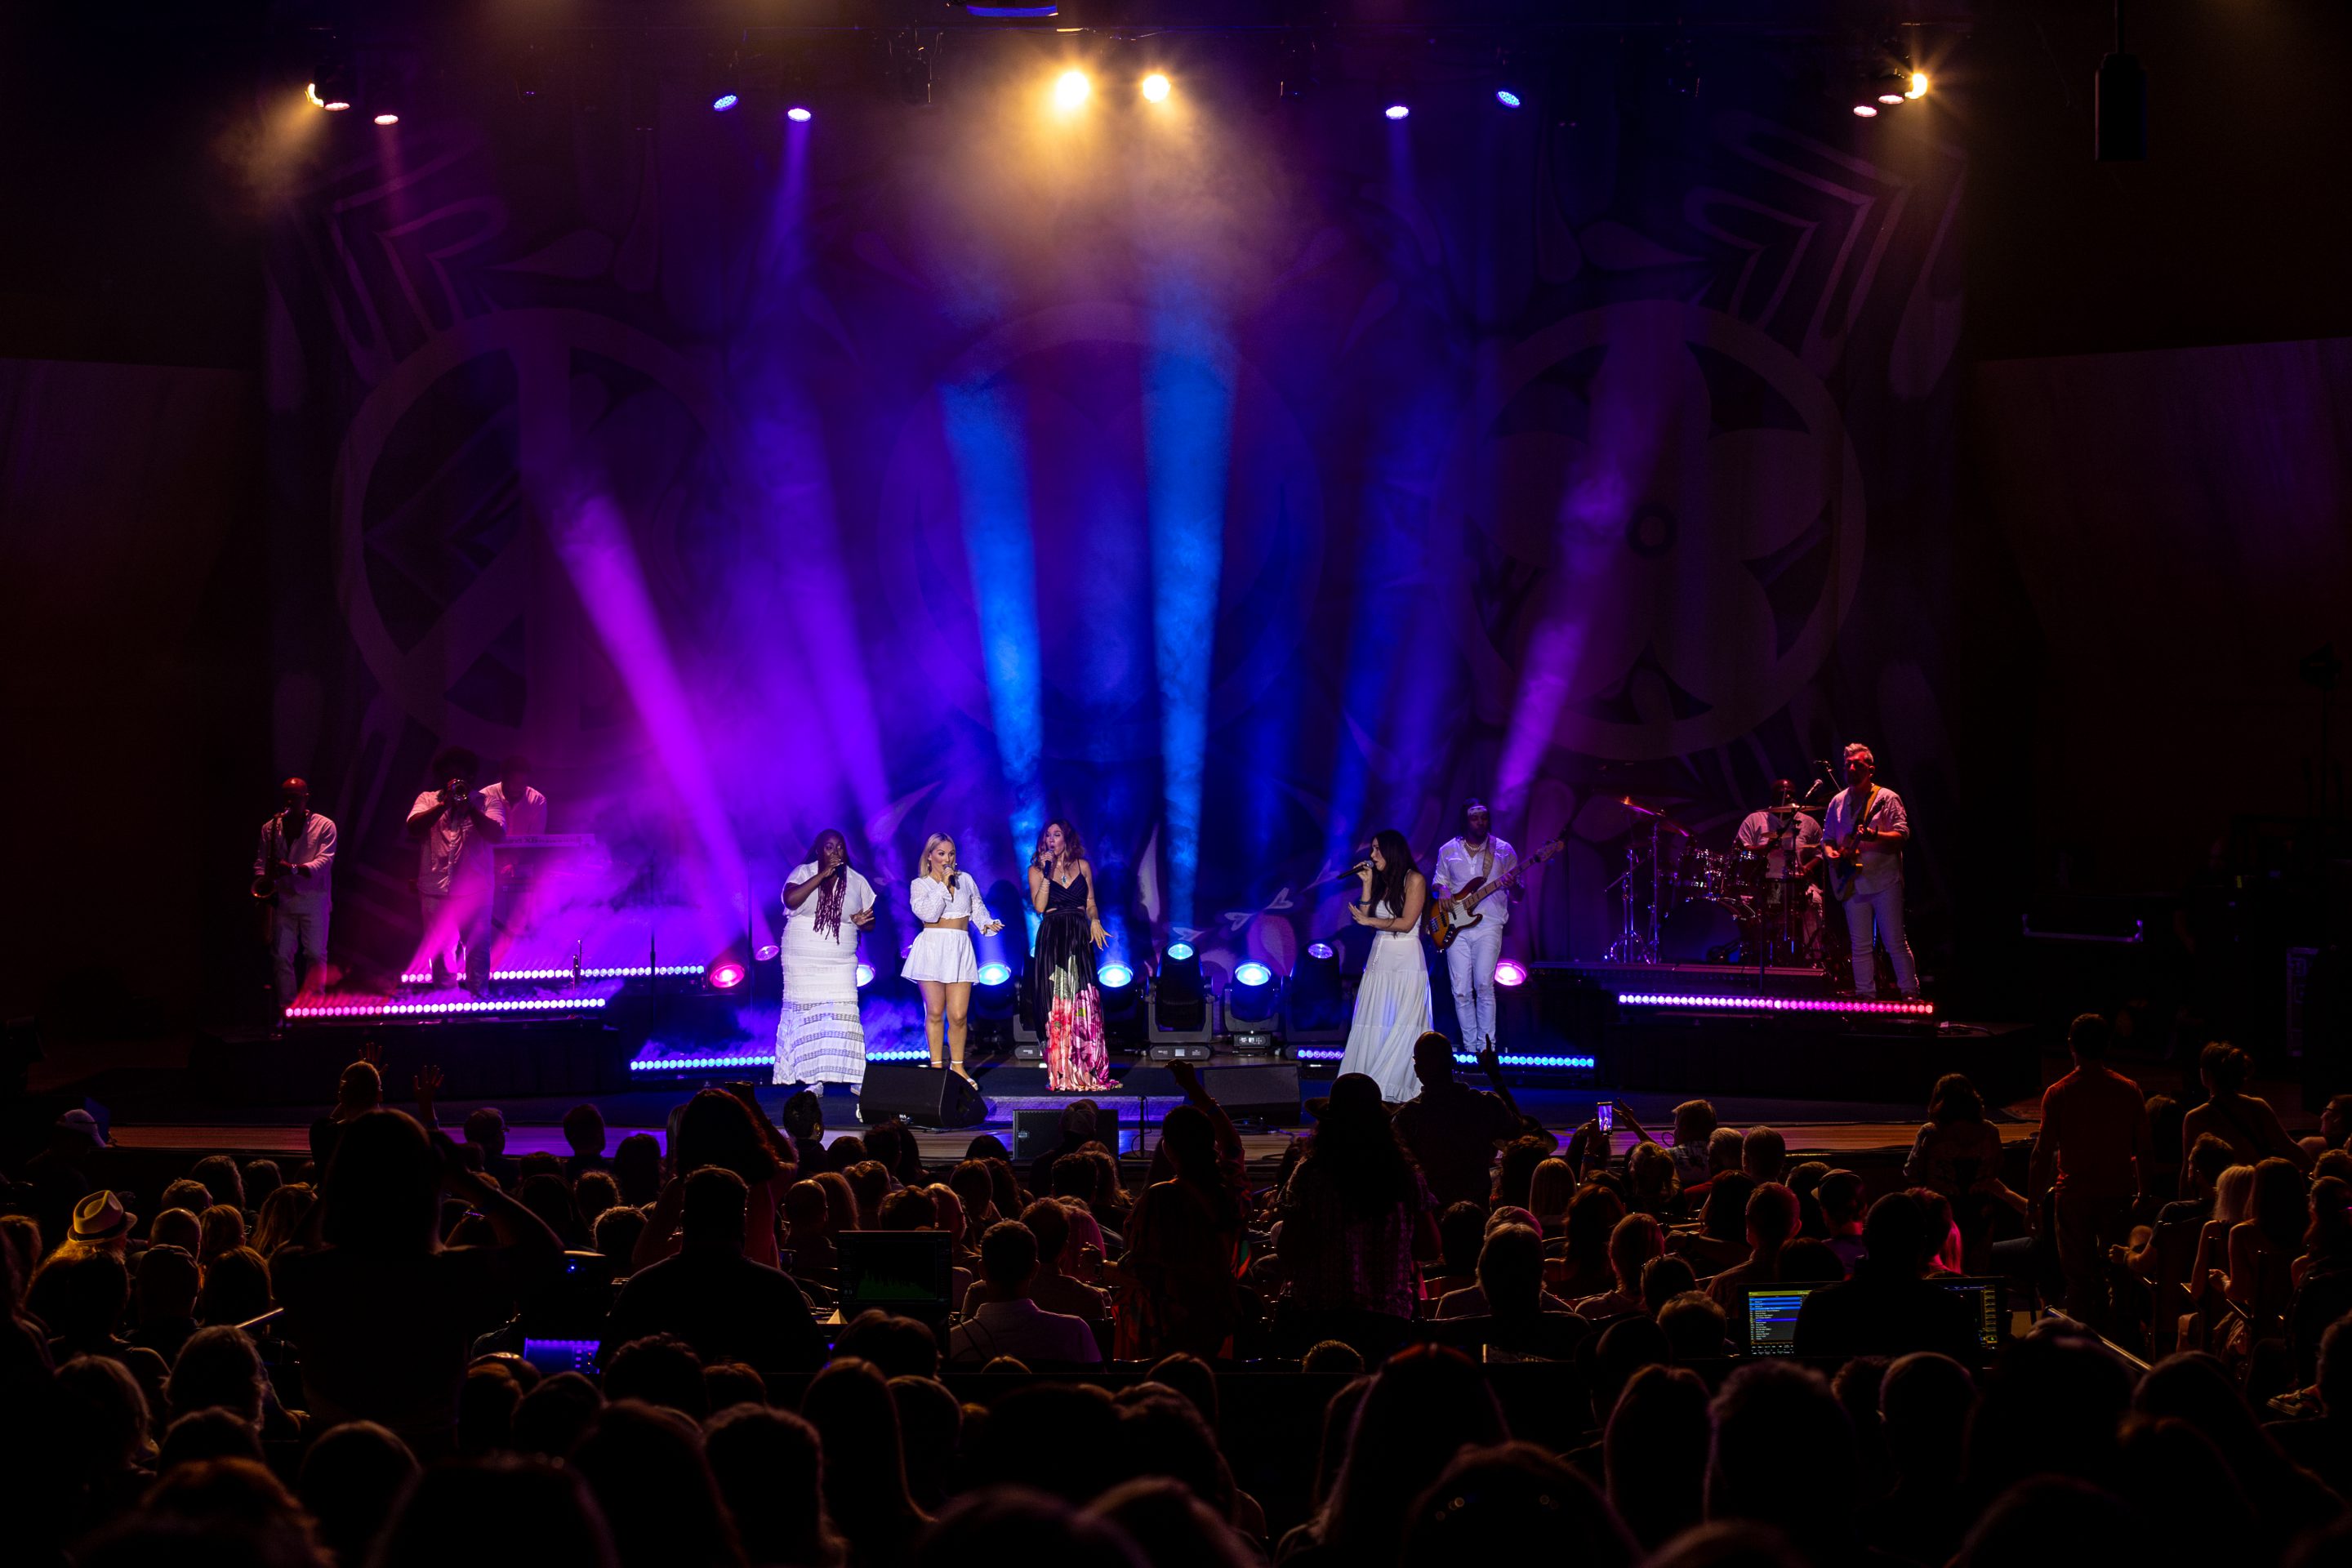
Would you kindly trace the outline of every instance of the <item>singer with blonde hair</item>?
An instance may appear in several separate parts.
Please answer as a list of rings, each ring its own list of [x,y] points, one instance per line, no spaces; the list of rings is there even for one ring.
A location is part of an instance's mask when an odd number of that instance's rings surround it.
[[[969,930],[976,920],[982,934],[992,934],[1003,929],[982,900],[975,880],[957,865],[955,842],[950,836],[935,832],[926,839],[909,890],[909,908],[923,926],[909,948],[901,974],[918,984],[924,999],[926,1037],[932,1067],[946,1066],[970,1080],[965,1063],[970,999],[979,969]]]

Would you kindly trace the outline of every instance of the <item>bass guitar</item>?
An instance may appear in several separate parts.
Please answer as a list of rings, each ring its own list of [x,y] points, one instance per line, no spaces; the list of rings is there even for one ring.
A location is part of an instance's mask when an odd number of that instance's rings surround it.
[[[1446,900],[1431,900],[1423,918],[1423,927],[1438,950],[1444,952],[1463,931],[1480,923],[1484,916],[1476,911],[1486,899],[1516,885],[1528,868],[1546,861],[1564,849],[1565,829],[1559,835],[1525,857],[1510,871],[1496,879],[1476,878]]]

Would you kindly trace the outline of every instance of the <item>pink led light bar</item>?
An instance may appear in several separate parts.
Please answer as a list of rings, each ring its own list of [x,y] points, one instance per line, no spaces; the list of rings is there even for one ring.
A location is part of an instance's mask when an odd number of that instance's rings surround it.
[[[1893,1002],[1743,995],[1726,994],[1681,994],[1622,993],[1616,998],[1622,1005],[1883,1015],[1922,1016],[1934,1015],[1934,1004],[1926,1001]]]
[[[282,1016],[289,1018],[374,1017],[501,1013],[533,1011],[565,1011],[604,1007],[607,998],[593,997],[423,1003],[404,1004],[380,1002],[347,1005],[296,1005],[284,1008]]]
[[[584,967],[578,973],[583,980],[699,976],[705,973],[702,964],[665,965],[656,968],[644,965]],[[489,978],[493,983],[509,981],[571,980],[574,972],[567,966],[492,970]],[[411,972],[401,975],[403,984],[422,985],[432,984],[433,976],[427,972]]]

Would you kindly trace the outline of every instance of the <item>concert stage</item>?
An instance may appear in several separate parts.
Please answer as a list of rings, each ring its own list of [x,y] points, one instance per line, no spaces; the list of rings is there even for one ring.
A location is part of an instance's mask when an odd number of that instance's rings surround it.
[[[1995,1105],[2031,1097],[2041,1089],[2039,1033],[2027,1026],[1945,1020],[1929,1003],[1838,998],[1818,970],[1704,965],[1540,963],[1524,966],[1524,982],[1498,988],[1503,1069],[1512,1084],[1595,1095],[1624,1091],[1923,1105],[1939,1075],[1965,1071]],[[208,1036],[191,1060],[196,1089],[215,1104],[279,1105],[316,1099],[321,1077],[368,1043],[380,1051],[393,1095],[428,1061],[480,1098],[583,1095],[771,1079],[774,1011],[750,1000],[756,984],[715,989],[699,972],[580,974],[556,970],[499,975],[485,997],[410,983],[391,998],[341,998],[289,1011],[278,1032]],[[1207,1065],[1213,1090],[1244,1120],[1273,1127],[1298,1122],[1297,1105],[1338,1073],[1345,1045],[1327,1038],[1278,1044],[1274,1054],[1232,1055],[1222,1039]],[[1013,1041],[976,1027],[971,1060],[991,1120],[1073,1099],[1050,1089],[1041,1066],[1010,1057]],[[1114,1052],[1115,1099],[1131,1125],[1152,1120],[1180,1095],[1167,1070],[1133,1047]],[[923,1065],[919,1037],[870,1029],[874,1068]],[[1441,962],[1433,964],[1433,1025],[1454,1031],[1452,1003]],[[878,1019],[892,1005],[879,985],[868,1000]]]

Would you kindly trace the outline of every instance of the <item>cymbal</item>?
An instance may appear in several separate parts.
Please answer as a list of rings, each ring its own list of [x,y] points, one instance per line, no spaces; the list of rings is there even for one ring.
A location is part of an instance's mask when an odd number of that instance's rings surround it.
[[[1785,805],[1776,805],[1761,808],[1768,813],[1780,815],[1790,815],[1805,813],[1810,809],[1801,805],[1793,804]]]
[[[1669,817],[1664,805],[1648,803],[1627,795],[1609,795],[1600,797],[1642,816],[1653,819],[1660,830],[1688,837],[1687,830],[1676,824]]]

